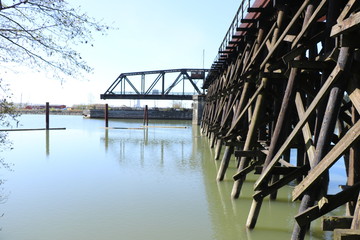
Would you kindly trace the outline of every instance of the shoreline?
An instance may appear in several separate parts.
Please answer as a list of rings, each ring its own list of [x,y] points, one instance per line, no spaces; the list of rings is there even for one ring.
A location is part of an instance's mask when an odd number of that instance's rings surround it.
[[[49,113],[51,115],[84,115],[83,112],[83,110],[50,110]],[[32,114],[41,115],[45,115],[46,113],[45,109],[43,110],[17,110],[14,112],[21,114]]]

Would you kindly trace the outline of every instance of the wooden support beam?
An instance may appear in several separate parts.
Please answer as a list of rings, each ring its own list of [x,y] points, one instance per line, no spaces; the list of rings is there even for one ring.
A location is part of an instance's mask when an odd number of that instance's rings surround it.
[[[334,235],[333,239],[336,240],[356,240],[360,239],[360,230],[344,229],[335,229],[334,231]]]
[[[260,8],[250,7],[246,10],[250,13],[256,13],[260,12],[260,13],[265,11],[265,8]]]
[[[360,28],[360,12],[359,12],[352,15],[332,27],[331,33],[330,36],[333,37],[339,36],[341,34],[345,34],[358,29]]]
[[[360,114],[360,84],[357,80],[353,79],[350,83],[347,91],[349,95],[349,97],[354,106],[359,114]]]
[[[354,217],[348,216],[343,217],[335,216],[324,216],[322,220],[322,230],[325,231],[333,231],[336,229],[350,229],[353,218]]]
[[[273,175],[286,175],[291,173],[300,168],[300,167],[293,166],[289,167],[280,166],[276,166],[272,169],[274,170],[270,173]],[[263,168],[264,167],[260,165],[256,165],[254,170],[254,174],[261,174]]]
[[[292,60],[296,57],[300,55],[310,48],[310,47],[315,45],[321,41],[324,37],[324,31],[321,31],[315,35],[308,40],[303,42],[303,44],[294,48],[289,52],[282,57],[283,61],[286,63],[290,62]]]
[[[292,27],[296,25],[295,24],[299,17],[300,17],[304,10],[311,1],[309,0],[304,0],[302,5],[300,7],[296,13],[293,17],[288,25],[282,33],[282,34],[269,52],[263,61],[260,66],[260,70],[262,70],[265,66],[265,65],[273,54],[280,44],[284,39]]]
[[[237,181],[238,180],[244,177],[249,173],[255,169],[255,168],[263,163],[263,159],[261,158],[257,160],[253,160],[249,162],[248,166],[242,169],[233,176],[233,180]]]
[[[347,132],[333,148],[326,155],[320,162],[317,166],[312,169],[302,182],[297,185],[293,191],[292,197],[294,202],[297,199],[319,179],[325,171],[329,169],[351,146],[353,144],[359,139],[360,135],[360,120],[354,126],[350,128]]]
[[[345,6],[343,10],[339,16],[337,20],[337,23],[339,23],[343,21],[349,13],[352,8],[357,2],[357,0],[349,0],[349,1]]]
[[[318,15],[319,13],[323,8],[328,1],[329,0],[322,0],[319,4],[315,11],[314,11],[312,15],[306,24],[302,28],[301,32],[299,33],[295,39],[292,44],[292,48],[296,47],[300,41],[302,37],[306,34],[310,27],[314,22],[318,20],[319,16]]]
[[[311,132],[310,127],[308,123],[306,123],[302,129],[303,136],[305,145],[306,147],[306,152],[311,166],[314,167],[313,161],[315,156],[315,148],[313,144],[313,136]],[[304,117],[305,113],[305,111],[303,103],[299,91],[298,93],[297,91],[295,100],[296,108],[298,113],[299,119],[302,119]]]
[[[241,23],[256,23],[260,20],[257,19],[241,19]]]
[[[342,68],[338,63],[328,78],[315,97],[306,111],[303,118],[299,121],[291,133],[286,140],[272,159],[270,163],[258,179],[255,184],[255,189],[258,190],[258,189],[268,176],[270,172],[275,165],[279,160],[281,156],[284,152],[288,148],[295,137],[307,122],[309,117],[313,113],[320,102],[326,95],[329,91],[331,86],[339,79],[343,72]]]
[[[263,40],[259,47],[255,53],[252,57],[251,59],[245,67],[243,71],[243,72],[247,72],[253,64],[258,57],[262,51],[263,49],[266,45],[267,39],[268,41],[276,28],[277,24],[278,23],[274,22],[271,28],[266,36]]]
[[[310,168],[309,165],[304,165],[303,167],[297,168],[280,179],[274,183],[266,187],[259,191],[255,191],[257,192],[253,195],[254,200],[256,201],[260,201],[268,195],[271,194],[287,184],[300,176],[304,175],[309,169]]]
[[[293,60],[289,62],[290,66],[290,67],[302,69],[309,70],[314,70],[321,71],[324,69],[329,68],[334,65],[333,64],[333,63],[325,61],[318,61],[300,60]]]
[[[222,181],[224,179],[225,175],[227,169],[232,155],[234,150],[234,146],[226,146],[224,154],[221,162],[220,167],[218,171],[217,178],[218,181]]]
[[[255,150],[250,150],[246,151],[242,150],[238,150],[234,152],[235,157],[248,157],[253,158],[257,157],[264,154],[263,153],[263,152]]]
[[[357,195],[359,193],[360,187],[360,183],[358,183],[345,190],[340,192],[335,195],[329,196],[327,198],[323,198],[322,201],[319,201],[319,204],[315,206],[309,208],[305,211],[295,216],[295,220],[297,221],[300,226],[304,226],[308,224],[314,220],[343,205],[349,201],[353,199],[353,197]]]
[[[233,123],[229,130],[228,131],[225,137],[230,136],[232,131],[236,128],[242,118],[246,113],[247,112],[249,107],[253,104],[257,97],[263,90],[264,86],[262,82],[259,87],[258,85],[256,92],[253,95],[249,100],[247,104],[244,108],[240,115],[239,115]]]

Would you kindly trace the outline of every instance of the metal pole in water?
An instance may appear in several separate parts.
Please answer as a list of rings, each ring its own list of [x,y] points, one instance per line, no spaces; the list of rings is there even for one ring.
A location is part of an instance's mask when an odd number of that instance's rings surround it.
[[[46,102],[46,130],[49,130],[49,102]]]
[[[108,104],[105,104],[105,127],[107,128],[109,126],[108,123]]]

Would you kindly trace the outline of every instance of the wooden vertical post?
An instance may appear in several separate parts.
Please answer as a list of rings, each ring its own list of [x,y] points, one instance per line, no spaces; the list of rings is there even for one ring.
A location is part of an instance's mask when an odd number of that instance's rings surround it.
[[[108,120],[108,104],[105,104],[105,126],[106,128],[109,127]]]
[[[144,112],[144,119],[143,124],[144,126],[148,126],[148,105],[145,105]]]
[[[49,102],[46,102],[46,130],[49,130],[49,113],[50,111],[49,106]]]
[[[220,167],[218,171],[217,178],[218,181],[222,181],[223,180],[227,169],[230,161],[231,155],[233,154],[234,150],[234,146],[226,146],[224,154],[221,162]]]
[[[224,141],[220,138],[218,139],[217,140],[215,152],[215,160],[218,160],[220,156],[223,142]]]
[[[332,134],[334,131],[338,113],[340,108],[341,102],[343,98],[343,92],[344,94],[342,83],[336,83],[331,90],[327,104],[325,114],[323,118],[318,140],[316,146],[315,156],[313,162],[315,167],[321,160],[329,150],[331,141]],[[322,182],[314,186],[304,193],[299,209],[299,213],[306,211],[310,207],[312,207],[319,196],[320,192],[327,190],[322,186],[326,180],[327,182],[326,176],[324,176]],[[348,70],[349,61],[348,60],[351,53],[350,49],[346,47],[342,47],[339,54],[338,63],[344,69]],[[301,226],[297,223],[295,223],[291,239],[294,240],[304,239],[304,238],[309,226]],[[340,82],[345,80],[344,76],[340,81]]]
[[[246,151],[251,149],[254,139],[255,141],[256,132],[260,118],[263,113],[263,109],[265,101],[265,91],[262,91],[257,97],[254,110],[251,118],[248,132],[246,138],[243,150]],[[272,38],[272,45],[274,45],[278,38],[283,20],[284,16],[284,10],[279,10],[277,18],[277,27],[274,31]],[[235,181],[232,189],[231,196],[234,198],[239,198],[243,182],[245,181],[245,176],[240,179]],[[247,157],[240,157],[240,164],[238,168],[238,173],[248,165],[249,160]],[[262,83],[266,89],[268,78],[262,78]],[[267,63],[265,72],[268,72],[267,68],[269,65]]]
[[[352,186],[358,182],[360,181],[360,151],[359,152],[360,143],[358,142],[357,142],[350,148],[349,157],[348,177],[347,184],[348,186]],[[354,215],[356,204],[357,199],[355,197],[354,200],[349,202],[347,205],[350,215]],[[360,119],[355,107],[352,107],[352,121],[354,125]],[[353,216],[357,218],[357,221],[359,221],[359,216]]]

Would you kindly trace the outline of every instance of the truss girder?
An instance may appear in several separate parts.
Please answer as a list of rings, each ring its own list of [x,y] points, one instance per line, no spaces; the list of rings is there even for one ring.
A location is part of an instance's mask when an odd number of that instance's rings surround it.
[[[199,79],[202,83],[206,75],[209,71],[209,69],[169,69],[167,70],[160,70],[136,72],[122,73],[119,76],[101,96],[101,99],[171,99],[175,100],[182,99],[186,100],[191,99],[193,94],[203,94],[194,80]],[[186,91],[184,86],[181,92],[173,92],[174,88],[181,82],[183,82],[185,87],[185,81],[189,82],[186,88],[191,88]],[[164,77],[168,74],[174,74],[179,73],[175,79],[176,80],[169,80],[169,77]],[[129,77],[135,77],[140,76],[141,80],[133,80]],[[156,78],[149,79],[148,75],[156,75]],[[159,85],[160,85],[158,91],[154,88]],[[200,80],[199,76],[204,76]],[[125,87],[129,85],[129,89]],[[125,90],[130,89],[130,92]]]

